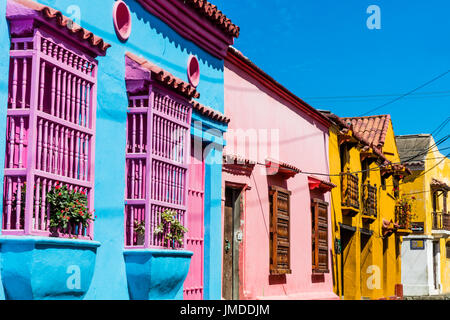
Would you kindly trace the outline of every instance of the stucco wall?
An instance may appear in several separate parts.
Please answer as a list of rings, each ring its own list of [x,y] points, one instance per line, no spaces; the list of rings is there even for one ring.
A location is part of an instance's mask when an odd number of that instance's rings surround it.
[[[224,173],[224,183],[231,182],[247,184],[252,188],[245,192],[245,207],[243,215],[244,240],[242,258],[243,270],[240,270],[244,299],[323,299],[338,298],[333,294],[331,271],[322,277],[312,275],[310,191],[308,185],[307,175],[299,174],[284,183],[280,178],[266,175],[264,164],[265,155],[261,155],[250,177],[240,176]],[[313,120],[298,110],[267,91],[260,85],[234,66],[226,62],[225,71],[225,114],[232,118],[229,130],[267,130],[269,145],[271,144],[271,129],[277,130],[279,138],[279,150],[278,159],[296,167],[305,172],[328,173],[328,129],[321,125],[315,124]],[[290,199],[291,261],[292,274],[287,274],[285,278],[269,277],[269,248],[270,208],[268,195],[269,185],[276,184],[293,192]],[[227,132],[227,143],[226,152],[236,153],[247,158],[253,158],[249,151],[251,143],[247,139],[245,155],[238,150],[235,139],[234,141]],[[330,202],[329,194],[325,194],[325,201]],[[271,157],[270,148],[266,151]],[[331,254],[329,262],[331,270]],[[331,231],[329,239],[331,245]]]
[[[126,0],[132,15],[132,33],[126,42],[119,41],[114,30],[112,15],[114,0],[93,1],[89,0],[70,1],[66,0],[40,0],[37,1],[61,11],[69,17],[74,18],[70,10],[74,9],[79,10],[81,21],[77,21],[84,27],[112,45],[105,57],[99,57],[98,73],[95,175],[95,203],[96,215],[94,239],[102,243],[98,250],[96,267],[91,287],[85,298],[90,299],[128,299],[128,294],[123,253],[124,241],[124,208],[126,121],[127,99],[125,84],[125,52],[130,51],[145,58],[163,68],[182,80],[187,81],[186,69],[189,55],[196,55],[199,59],[201,75],[198,90],[201,94],[199,102],[223,112],[223,61],[212,56],[191,42],[181,37],[168,26],[144,10],[136,1]],[[211,234],[217,234],[216,229],[220,229],[220,185],[211,181],[221,181],[221,167],[208,166],[206,173],[206,189],[209,193],[206,205],[208,229],[205,259],[211,258],[206,264],[220,266],[221,260],[214,252],[221,243]],[[9,40],[4,7],[7,0],[1,0],[0,47],[3,53],[0,63],[0,70],[4,75],[8,73],[8,57]],[[216,298],[220,296],[220,277],[213,276],[214,271],[210,265],[207,269],[210,274],[205,279],[205,298]],[[7,81],[4,76],[0,82],[0,100],[6,106]],[[0,132],[6,132],[6,107],[0,111]],[[0,164],[3,168],[5,142],[5,134],[0,134]],[[3,182],[3,169],[0,177]]]
[[[334,287],[335,292],[344,296],[346,300],[359,299],[363,298],[376,299],[395,295],[395,285],[401,283],[401,256],[399,251],[401,243],[396,235],[392,235],[383,240],[382,232],[382,219],[395,221],[395,200],[393,190],[393,177],[386,178],[385,187],[381,187],[380,163],[370,162],[368,179],[371,185],[376,185],[378,190],[377,195],[378,212],[376,220],[371,223],[363,220],[361,210],[353,216],[344,214],[341,209],[341,179],[338,175],[341,171],[341,164],[344,160],[340,157],[340,149],[338,139],[338,130],[332,126],[330,130],[330,173],[334,175],[330,180],[338,186],[332,190],[333,208],[333,237],[342,240],[340,223],[356,228],[346,248],[342,248],[342,254],[335,256],[335,263],[336,267],[335,276],[338,280]],[[356,146],[349,148],[349,160],[345,163],[344,170],[348,170],[358,176],[361,191],[362,177],[361,149]],[[398,155],[392,124],[390,124],[386,136],[385,145],[382,150],[394,154],[387,157],[393,162],[398,162]],[[361,228],[374,232],[364,247],[361,245],[363,236]],[[362,208],[362,197],[360,192],[360,208]],[[342,277],[345,282],[342,286]]]

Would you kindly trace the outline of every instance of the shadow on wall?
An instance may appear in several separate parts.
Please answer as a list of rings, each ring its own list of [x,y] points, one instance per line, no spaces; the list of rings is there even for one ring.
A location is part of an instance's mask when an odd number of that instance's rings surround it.
[[[287,283],[287,279],[286,275],[269,275],[269,285],[280,285],[285,284]]]
[[[180,47],[181,51],[186,50],[187,53],[196,55],[199,60],[216,70],[223,71],[223,65],[222,61],[208,54],[201,50],[195,45],[179,35],[162,21],[149,13],[135,0],[123,0],[128,6],[131,12],[135,13],[138,19],[142,20],[146,24],[147,24],[164,38],[168,39],[170,43],[174,44],[175,48]],[[185,70],[179,66],[168,61],[164,60],[164,64],[180,72],[184,72]],[[163,60],[160,56],[152,56],[152,60],[159,61]],[[136,47],[135,49],[139,51]]]

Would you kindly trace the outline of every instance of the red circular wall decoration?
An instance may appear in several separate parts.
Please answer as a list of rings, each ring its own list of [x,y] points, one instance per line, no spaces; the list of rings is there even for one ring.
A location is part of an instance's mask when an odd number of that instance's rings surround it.
[[[124,41],[128,39],[130,35],[131,31],[131,14],[129,9],[127,5],[122,1],[120,0],[115,2],[113,9],[113,16],[114,26],[117,34],[120,40]]]
[[[198,60],[195,56],[191,55],[189,58],[187,67],[188,79],[191,85],[195,87],[197,87],[199,83],[200,79],[200,68]]]

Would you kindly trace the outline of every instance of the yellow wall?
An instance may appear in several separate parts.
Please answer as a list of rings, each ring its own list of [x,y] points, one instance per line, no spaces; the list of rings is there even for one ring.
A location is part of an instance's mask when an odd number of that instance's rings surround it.
[[[432,215],[433,209],[432,194],[430,186],[433,178],[437,179],[450,185],[450,159],[446,158],[436,147],[432,147],[427,154],[425,161],[425,171],[416,171],[404,181],[400,189],[402,193],[414,195],[416,198],[414,210],[415,209],[416,216],[413,221],[426,223],[424,233],[427,235],[432,235]],[[450,257],[446,257],[446,242],[450,239],[440,238],[441,274],[442,293],[450,293]],[[438,206],[441,211],[443,205],[441,196]],[[450,207],[450,199],[447,197],[447,212]],[[431,138],[430,146],[435,146],[435,140]]]
[[[348,300],[367,298],[374,299],[387,298],[395,295],[395,285],[401,283],[399,244],[399,238],[394,234],[384,240],[382,236],[382,223],[383,219],[395,221],[395,201],[393,193],[393,177],[386,178],[386,188],[381,188],[381,177],[379,167],[380,163],[372,162],[369,180],[372,185],[376,184],[378,191],[378,212],[377,219],[371,223],[363,222],[361,211],[353,217],[343,215],[341,208],[341,181],[339,176],[331,176],[331,182],[338,186],[332,190],[333,219],[333,238],[341,239],[341,230],[339,222],[357,228],[342,255],[336,255],[333,248],[335,268],[334,278],[336,279],[334,288],[336,293]],[[333,126],[330,130],[330,174],[335,175],[341,173],[341,159],[338,140],[338,129]],[[355,145],[349,151],[349,160],[345,165],[353,172],[361,171],[361,146]],[[387,157],[393,162],[398,162],[399,158],[392,126],[390,126],[386,137],[385,149],[394,154]],[[360,233],[360,228],[370,229],[374,233],[369,237]],[[358,173],[361,196],[362,173]],[[342,272],[344,280],[344,293],[342,296]],[[341,258],[344,262],[344,267],[341,266]],[[362,207],[361,197],[360,195],[360,206]],[[372,283],[370,287],[367,282]]]

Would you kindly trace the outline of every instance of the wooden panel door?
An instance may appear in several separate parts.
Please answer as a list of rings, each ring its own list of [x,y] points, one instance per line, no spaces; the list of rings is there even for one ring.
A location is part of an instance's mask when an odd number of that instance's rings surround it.
[[[188,220],[187,222],[188,232],[186,236],[186,249],[195,253],[191,259],[190,269],[187,277],[184,283],[184,300],[203,300],[204,278],[203,274],[204,268],[204,163],[202,154],[197,154],[201,152],[194,152],[194,148],[191,146],[191,159],[189,168],[188,201]]]
[[[241,193],[239,189],[226,188],[226,194],[224,218],[223,252],[223,265],[222,288],[222,295],[225,300],[239,300],[239,245],[240,239],[236,236],[240,229],[240,195]]]

